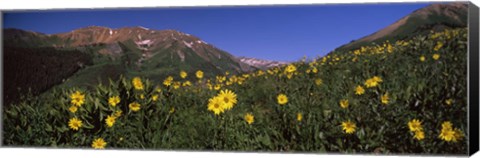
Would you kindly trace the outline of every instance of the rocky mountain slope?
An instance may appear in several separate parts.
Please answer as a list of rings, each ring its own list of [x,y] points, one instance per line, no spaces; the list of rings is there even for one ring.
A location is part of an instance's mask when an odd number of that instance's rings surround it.
[[[426,7],[419,9],[404,17],[398,20],[394,23],[374,33],[344,45],[335,50],[350,50],[359,48],[363,45],[367,45],[373,42],[377,43],[381,43],[387,40],[394,41],[400,39],[406,39],[417,35],[430,33],[430,31],[441,31],[445,29],[454,28],[466,27],[467,25],[468,3],[462,2],[453,2],[451,3],[440,3],[432,4]]]

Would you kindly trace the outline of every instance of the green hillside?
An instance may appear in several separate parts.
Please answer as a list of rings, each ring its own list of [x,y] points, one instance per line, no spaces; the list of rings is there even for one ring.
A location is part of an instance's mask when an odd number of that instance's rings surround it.
[[[103,148],[126,149],[242,151],[358,153],[382,153],[466,154],[468,149],[467,116],[467,28],[432,33],[427,36],[416,36],[410,40],[373,45],[357,50],[334,53],[308,63],[300,61],[286,66],[245,74],[213,77],[195,78],[195,74],[189,71],[188,76],[193,77],[193,85],[175,86],[175,82],[183,83],[187,80],[179,78],[177,74],[172,81],[158,84],[152,81],[166,79],[142,77],[136,79],[132,76],[122,77],[108,84],[97,85],[92,89],[73,86],[55,89],[41,98],[31,98],[15,105],[4,108],[3,121],[3,144],[7,146],[25,146],[67,148]],[[163,61],[168,56],[158,56],[158,61]],[[155,64],[145,64],[154,70]],[[118,96],[118,102],[111,98]]]

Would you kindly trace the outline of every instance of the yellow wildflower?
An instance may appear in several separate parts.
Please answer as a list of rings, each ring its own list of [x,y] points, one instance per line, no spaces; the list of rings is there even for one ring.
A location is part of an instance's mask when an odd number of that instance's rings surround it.
[[[290,73],[292,73],[296,71],[296,67],[292,64],[288,65],[285,69],[285,72]]]
[[[323,83],[322,79],[318,78],[316,79],[315,80],[315,84],[318,86],[322,84]]]
[[[254,116],[252,114],[248,113],[244,116],[245,121],[249,124],[252,124],[254,121]]]
[[[426,57],[422,55],[420,58],[420,61],[423,62],[424,62],[426,58],[424,58]]]
[[[71,107],[70,105],[69,111],[73,113],[74,113],[78,110],[77,106],[73,105]]]
[[[340,107],[346,109],[344,108],[348,108],[349,104],[349,101],[345,99],[344,99],[342,100],[341,100],[339,104],[340,104]]]
[[[131,110],[135,112],[140,110],[140,106],[141,106],[139,103],[135,102],[131,103],[129,105],[130,110]]]
[[[162,92],[162,89],[161,88],[157,86],[155,89],[156,92],[158,93]]]
[[[442,49],[443,43],[442,42],[438,41],[435,47],[434,48],[435,51],[438,51],[441,47]]]
[[[91,146],[95,149],[104,149],[107,144],[104,140],[105,139],[99,138],[98,138],[93,141]]]
[[[356,128],[356,126],[353,122],[349,121],[345,121],[347,122],[342,122],[342,128],[345,133],[350,134],[354,132],[355,132]]]
[[[114,97],[110,97],[108,100],[109,105],[113,106],[114,108],[120,101],[120,97],[118,96],[112,96]]]
[[[438,54],[433,54],[432,58],[435,60],[438,60],[440,57],[440,55]]]
[[[177,81],[176,80],[173,84],[173,88],[176,89],[180,88],[181,84],[181,82]]]
[[[215,90],[220,90],[221,86],[220,84],[215,84],[214,89]]]
[[[143,90],[144,88],[144,86],[140,78],[141,77],[135,77],[132,79],[132,83],[135,89],[138,90]]]
[[[72,104],[78,106],[80,106],[84,104],[85,100],[85,95],[83,94],[79,91],[76,91],[70,95],[71,101]]]
[[[415,133],[414,138],[418,140],[423,140],[425,137],[424,131],[422,130],[418,130],[420,131],[415,131],[414,135]]]
[[[182,86],[187,87],[192,85],[190,81],[186,81],[182,83]]]
[[[441,134],[440,132],[439,138],[440,138],[445,141],[449,142],[452,141],[456,141],[455,138],[455,131],[453,130],[448,130],[442,129]]]
[[[379,83],[383,82],[382,78],[379,77],[379,76],[375,76],[372,78],[374,82],[378,82]]]
[[[114,116],[118,118],[119,117],[122,115],[122,111],[121,110],[117,110],[114,115]]]
[[[368,79],[365,81],[365,85],[367,88],[376,87],[378,85],[378,81],[377,83],[376,81],[372,79]]]
[[[218,97],[214,97],[214,98],[209,99],[208,107],[207,110],[212,111],[215,115],[219,115],[224,112],[225,108],[223,105],[223,101],[222,98]]]
[[[187,76],[188,75],[187,72],[186,72],[182,70],[180,73],[180,77],[183,79],[185,79]]]
[[[389,103],[389,98],[388,93],[385,93],[381,98],[381,100],[382,104],[386,104],[385,105]]]
[[[393,48],[391,44],[388,44],[387,47],[387,51],[388,53],[392,53],[393,52]]]
[[[451,104],[452,106],[453,100],[454,99],[448,99],[444,101],[446,102],[445,103],[450,106]]]
[[[455,128],[455,130],[452,126],[452,123],[448,121],[446,121],[442,123],[442,129],[440,134],[439,137],[440,138],[445,141],[450,142],[450,141],[455,142],[456,142],[461,139],[462,139],[464,135],[463,134],[459,129]]]
[[[410,131],[415,132],[415,131],[419,131],[423,130],[421,123],[423,123],[417,119],[414,119],[408,122],[408,126],[410,130]]]
[[[76,118],[71,118],[68,123],[68,126],[73,130],[78,131],[79,129],[82,125],[82,121],[80,119]]]
[[[447,121],[443,122],[441,126],[442,126],[442,129],[449,130],[451,130],[453,126],[451,122],[450,121]]]
[[[107,116],[107,118],[105,119],[105,123],[106,123],[108,127],[112,127],[116,120],[116,117],[111,115]]]
[[[196,72],[196,77],[199,79],[203,78],[203,71],[199,70]]]
[[[166,86],[170,86],[171,85],[173,81],[173,77],[172,76],[168,76],[163,82],[164,85]]]
[[[354,50],[354,52],[353,52],[355,55],[359,55],[360,54],[360,50]],[[362,46],[362,48],[363,48],[363,47]]]
[[[153,102],[157,101],[159,96],[157,94],[154,94],[154,96],[153,94],[151,98]]]
[[[365,93],[365,91],[363,87],[359,85],[355,88],[355,94],[357,95],[361,95]]]
[[[227,89],[226,90],[222,90],[218,96],[223,102],[223,105],[226,110],[228,110],[232,108],[237,102],[237,97],[235,93]]]
[[[277,96],[277,100],[278,104],[283,105],[287,103],[288,101],[288,97],[284,94],[280,94]]]
[[[303,117],[302,113],[297,113],[297,121],[300,121],[298,122],[302,121]]]

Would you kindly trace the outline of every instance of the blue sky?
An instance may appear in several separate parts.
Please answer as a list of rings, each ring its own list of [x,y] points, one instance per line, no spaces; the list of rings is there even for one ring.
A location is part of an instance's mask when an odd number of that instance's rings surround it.
[[[270,60],[287,61],[299,60],[304,56],[311,58],[324,55],[334,49],[355,39],[361,38],[389,25],[412,12],[428,5],[430,3],[384,3],[380,4],[344,4],[281,6],[253,6],[231,7],[199,7],[167,8],[119,9],[87,10],[71,10],[7,12],[4,15],[4,28],[17,28],[49,34],[68,32],[74,29],[95,25],[116,28],[135,26],[143,26],[154,30],[173,29],[194,35],[215,46],[236,56],[244,56]]]

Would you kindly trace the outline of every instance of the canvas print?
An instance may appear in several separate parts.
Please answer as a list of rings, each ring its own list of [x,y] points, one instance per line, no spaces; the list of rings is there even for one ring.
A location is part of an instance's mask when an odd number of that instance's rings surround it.
[[[67,10],[23,10],[3,12],[2,47],[3,66],[2,145],[9,147],[104,149],[127,150],[164,150],[242,152],[328,153],[467,155],[469,148],[467,86],[468,9],[470,2],[423,2],[414,3],[319,4],[313,5],[194,7],[170,7]]]

